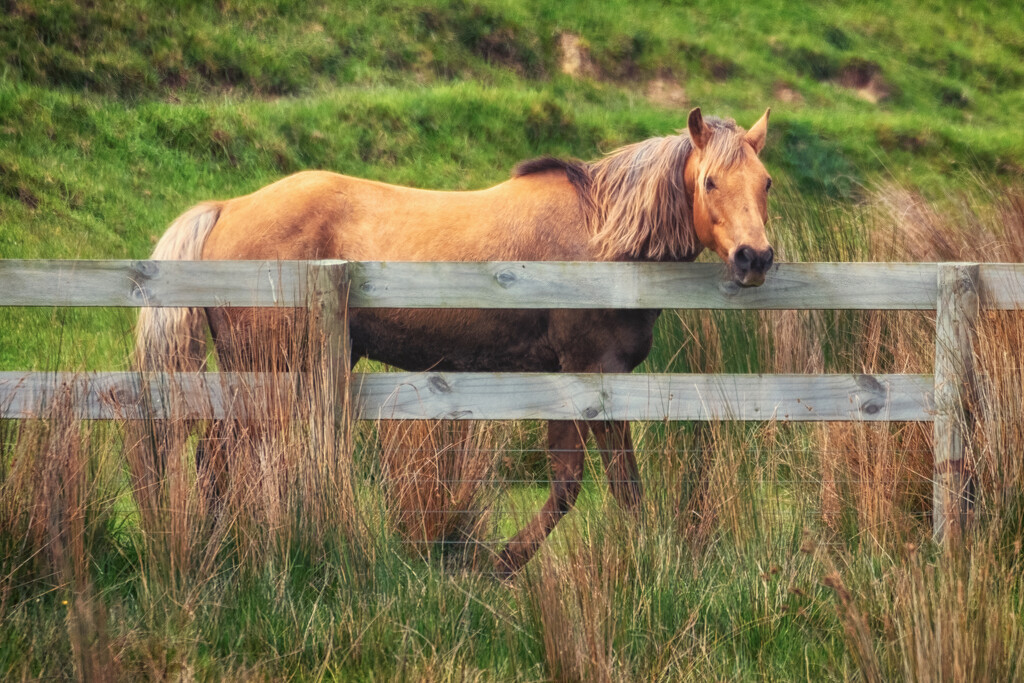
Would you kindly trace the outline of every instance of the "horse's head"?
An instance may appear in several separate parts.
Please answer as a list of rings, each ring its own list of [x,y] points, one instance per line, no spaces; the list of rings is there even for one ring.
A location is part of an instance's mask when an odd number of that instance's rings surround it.
[[[748,131],[719,127],[712,128],[704,120],[698,107],[689,113],[688,130],[694,147],[685,172],[686,185],[693,193],[692,203],[695,231],[703,246],[716,252],[729,267],[733,281],[742,286],[760,286],[773,263],[775,253],[764,232],[767,219],[767,195],[772,181],[758,155],[765,145],[770,108]]]

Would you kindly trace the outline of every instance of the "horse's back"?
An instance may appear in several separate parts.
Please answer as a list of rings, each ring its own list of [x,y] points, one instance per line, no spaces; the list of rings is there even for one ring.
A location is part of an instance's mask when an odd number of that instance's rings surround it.
[[[224,202],[216,225],[203,250],[204,259],[298,259],[343,258],[353,260],[437,261],[485,260],[574,260],[587,258],[588,237],[576,192],[563,174],[549,173],[511,180],[484,190],[461,192],[435,191],[404,187],[322,171],[308,171],[292,175],[250,194]]]

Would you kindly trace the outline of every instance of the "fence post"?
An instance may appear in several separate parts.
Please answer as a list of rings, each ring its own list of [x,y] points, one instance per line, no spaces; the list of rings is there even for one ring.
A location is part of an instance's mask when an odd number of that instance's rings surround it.
[[[973,345],[976,333],[975,325],[979,309],[978,279],[980,267],[976,264],[938,264],[937,282],[938,286],[934,380],[935,414],[934,427],[933,503],[933,530],[936,540],[941,541],[951,533],[963,532],[973,505],[973,475],[967,459],[967,441],[972,420],[971,411],[976,405],[977,388],[973,358]]]
[[[347,418],[349,409],[348,390],[351,350],[348,326],[349,275],[346,261],[321,261],[310,263],[307,273],[309,311],[313,321],[309,328],[313,343],[311,369],[315,376],[323,372],[323,380],[326,384],[325,398],[333,407],[333,424],[326,427],[333,427],[335,434]],[[315,338],[319,331],[321,339]]]

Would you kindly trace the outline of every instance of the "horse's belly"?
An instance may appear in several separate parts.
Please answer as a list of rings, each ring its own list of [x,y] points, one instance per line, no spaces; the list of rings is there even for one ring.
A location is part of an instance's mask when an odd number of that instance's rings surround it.
[[[540,310],[384,309],[364,309],[350,312],[350,331],[354,353],[410,371],[440,370],[445,371],[556,371],[560,369],[559,360],[548,338],[548,312]]]

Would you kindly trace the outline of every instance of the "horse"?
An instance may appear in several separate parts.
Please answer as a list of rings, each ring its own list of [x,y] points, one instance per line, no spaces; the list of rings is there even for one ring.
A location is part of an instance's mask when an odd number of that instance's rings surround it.
[[[689,112],[686,128],[675,134],[630,144],[589,163],[544,156],[518,164],[507,181],[480,191],[433,191],[392,185],[323,171],[301,171],[243,197],[199,204],[174,221],[155,247],[152,259],[216,260],[529,261],[692,261],[706,248],[718,254],[733,282],[746,288],[763,284],[775,256],[766,235],[767,199],[772,180],[758,157],[766,142],[770,109],[747,131],[730,119],[703,116],[697,107]],[[519,371],[593,373],[629,373],[649,355],[658,310],[450,310],[362,309],[349,311],[351,364],[364,356],[408,371]],[[592,432],[601,453],[612,496],[626,510],[636,512],[643,495],[629,427],[627,422],[549,421],[547,435],[551,484],[547,502],[495,557],[496,569],[511,576],[525,565],[577,499],[584,471],[585,442]],[[255,370],[258,356],[273,353],[238,341],[243,338],[261,340],[260,328],[273,325],[277,309],[213,308],[205,309],[142,309],[137,329],[137,352],[146,368],[198,369],[205,358],[204,312],[222,370]]]

